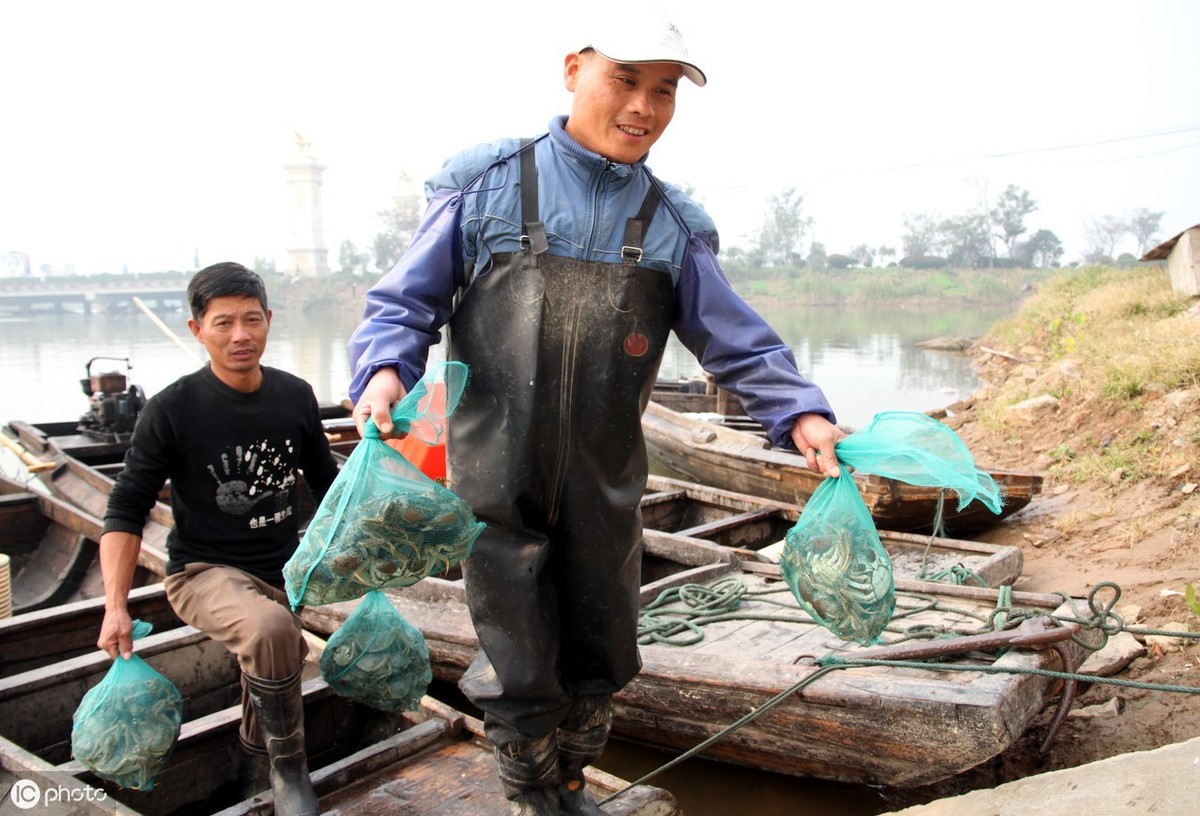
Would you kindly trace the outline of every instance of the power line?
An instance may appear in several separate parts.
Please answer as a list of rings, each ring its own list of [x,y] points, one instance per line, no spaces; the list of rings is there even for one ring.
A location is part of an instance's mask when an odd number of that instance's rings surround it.
[[[987,154],[978,158],[984,159],[999,158],[1045,152],[1050,152],[1109,144],[1200,131],[1200,125],[1193,125],[1178,129],[1126,136],[1086,142],[1082,142],[1064,145],[993,154]]]
[[[1200,124],[1178,128],[1068,144],[984,154],[975,156],[934,159],[884,167],[839,171],[809,175],[804,178],[804,182],[815,180],[879,174],[975,161],[982,161],[1069,150],[1190,133],[1200,132]],[[1103,159],[1074,162],[1078,164],[1133,160],[1191,148],[1197,144],[1191,144],[1152,153],[1114,159]],[[727,186],[719,189],[728,190],[760,186],[757,182]],[[801,182],[796,179],[771,182],[775,185]]]
[[[1116,158],[1111,158],[1075,161],[1068,164],[1085,164],[1108,163],[1133,160],[1157,156],[1181,151],[1193,148],[1200,147],[1200,142],[1193,142],[1191,143],[1182,145],[1154,152]]]

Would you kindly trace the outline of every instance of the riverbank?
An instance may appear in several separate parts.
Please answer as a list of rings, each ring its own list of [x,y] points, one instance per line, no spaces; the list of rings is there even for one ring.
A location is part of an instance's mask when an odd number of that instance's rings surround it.
[[[946,420],[979,458],[998,465],[1044,472],[1044,492],[1025,509],[979,538],[1022,547],[1026,565],[1016,589],[1086,597],[1096,589],[1098,602],[1111,601],[1127,626],[1196,633],[1200,620],[1184,598],[1189,584],[1200,586],[1200,305],[1171,293],[1165,270],[1086,270],[1062,276],[1024,303],[1017,316],[998,325],[970,351],[985,387],[949,410]],[[1039,752],[1052,712],[1000,757],[937,786],[888,796],[895,808],[1136,751],[1155,749],[1200,735],[1200,702],[1191,694],[1094,684],[1084,689],[1047,753]],[[1200,656],[1196,639],[1137,635],[1128,665],[1115,676],[1135,683],[1195,686]]]
[[[1014,303],[1027,297],[1058,271],[1046,269],[912,269],[890,267],[835,270],[794,270],[787,272],[763,270],[731,277],[732,287],[755,308],[783,304],[803,306],[834,306],[848,304],[937,304],[948,305]],[[282,275],[267,281],[274,306],[311,312],[350,311],[360,314],[365,293],[376,279],[336,273],[323,279],[286,279]]]

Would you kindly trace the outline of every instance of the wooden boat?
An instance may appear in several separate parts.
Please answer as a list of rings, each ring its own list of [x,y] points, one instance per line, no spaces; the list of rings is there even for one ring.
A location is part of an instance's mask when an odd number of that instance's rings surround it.
[[[799,505],[805,503],[824,478],[809,470],[798,453],[771,448],[766,440],[737,429],[703,421],[651,401],[641,423],[649,455],[660,466],[685,479]],[[939,488],[917,486],[859,471],[853,477],[878,528],[908,532],[931,531],[943,493]],[[986,528],[1025,507],[1041,489],[1042,477],[1033,473],[984,468],[999,484],[1004,501],[1002,512],[995,515],[977,500],[958,512],[953,494],[945,496],[942,506],[942,520],[949,535],[964,536]]]
[[[85,692],[98,683],[112,662],[99,651],[0,679],[0,776],[30,779],[72,800],[72,813],[158,816],[162,814],[270,814],[273,808],[269,790],[256,790],[242,774],[237,733],[240,721],[240,672],[229,652],[192,627],[180,626],[139,640],[136,653],[175,684],[184,699],[184,722],[176,749],[150,792],[130,791],[99,779],[69,756],[72,716]],[[323,812],[382,814],[452,812],[466,816],[484,816],[507,811],[490,751],[482,738],[482,723],[428,696],[417,712],[388,714],[340,698],[317,675],[303,683],[307,749],[314,783]],[[646,786],[631,787],[611,774],[588,769],[587,782],[598,799],[622,792],[603,807],[606,813],[627,816],[670,816],[680,812],[669,792]]]
[[[829,653],[852,655],[857,647],[842,642],[803,616],[767,552],[778,543],[801,511],[794,505],[652,476],[642,505],[646,528],[642,599],[646,606],[674,587],[734,579],[747,590],[736,618],[711,625],[700,643],[686,648],[650,642],[642,647],[644,670],[619,696],[615,732],[625,738],[675,750],[693,746],[816,670],[802,657]],[[857,783],[914,786],[942,779],[993,757],[1013,742],[1031,723],[1054,694],[1053,681],[1038,677],[926,672],[910,669],[850,669],[827,675],[768,714],[705,751],[705,756],[769,771]],[[941,585],[914,579],[928,552],[966,565],[990,584],[1011,583],[1022,570],[1017,548],[894,533],[881,536],[895,563],[898,589],[920,594],[902,602],[906,624],[934,626],[965,622],[964,609],[986,618],[999,602],[996,590]],[[424,633],[438,680],[456,682],[478,649],[458,570],[389,595],[403,615]],[[355,604],[305,609],[305,627],[324,637],[336,630]],[[1010,650],[997,664],[1019,668],[1058,668],[1057,654]],[[1062,600],[1056,596],[1018,596],[1018,601],[1049,612]],[[992,659],[973,656],[957,660],[959,666],[982,665]],[[934,600],[957,611],[925,609]]]
[[[799,520],[802,509],[795,505],[662,476],[649,476],[646,494],[640,502],[645,536],[663,545],[674,536],[682,536],[690,547],[697,538],[731,550],[743,561],[778,563],[786,532]],[[894,575],[906,579],[939,581],[947,583],[963,582],[985,587],[1011,585],[1020,577],[1023,566],[1023,555],[1019,547],[885,530],[878,530],[882,544],[892,560]]]
[[[614,733],[626,739],[677,751],[693,747],[818,671],[810,658],[831,654],[851,658],[861,648],[842,641],[804,616],[779,575],[778,566],[754,557],[779,531],[764,506],[743,526],[716,517],[712,506],[679,512],[664,508],[688,497],[675,483],[654,479],[645,512],[695,521],[672,531],[646,530],[642,594],[643,608],[660,600],[663,593],[687,585],[707,598],[736,586],[745,591],[734,614],[722,617],[703,628],[703,639],[686,647],[655,641],[642,644],[642,671],[617,697]],[[884,666],[834,671],[781,701],[765,715],[704,750],[703,756],[768,771],[861,784],[912,786],[942,780],[1001,753],[1028,728],[1057,691],[1055,682],[1043,677],[962,671],[932,671]],[[466,606],[463,584],[455,573],[387,593],[401,613],[424,633],[437,679],[456,683],[473,658],[478,645]],[[898,576],[901,615],[897,627],[963,627],[974,619],[988,620],[1002,596],[994,589],[943,585]],[[958,669],[992,665],[1019,671],[1062,667],[1059,653],[1011,649],[998,659],[976,653],[944,662]],[[334,632],[354,607],[354,602],[304,609],[305,626],[323,636]],[[1049,614],[1061,605],[1060,597],[1014,593],[1014,603]],[[1074,662],[1082,649],[1070,643],[1063,653]]]
[[[11,612],[16,615],[104,594],[98,559],[98,543],[102,525],[98,518],[61,499],[33,491],[27,486],[0,475],[0,552],[10,557],[9,576]],[[143,566],[134,575],[134,586],[141,586],[154,578],[153,571]],[[145,564],[153,564],[161,554],[151,545],[143,557]],[[8,656],[2,655],[0,661],[2,666]]]
[[[6,430],[8,435],[33,455],[52,460],[57,454],[63,454],[86,464],[103,468],[107,466],[119,466],[129,446],[128,435],[111,435],[83,432],[78,421],[29,422],[22,420],[12,420],[7,423]],[[322,420],[334,420],[348,416],[348,410],[340,404],[323,403],[318,407]]]

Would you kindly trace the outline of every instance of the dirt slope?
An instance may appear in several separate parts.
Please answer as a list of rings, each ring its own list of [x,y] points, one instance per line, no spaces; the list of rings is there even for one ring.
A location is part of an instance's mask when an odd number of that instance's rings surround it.
[[[988,385],[945,417],[981,462],[1046,473],[1044,492],[1027,507],[979,539],[1022,547],[1025,569],[1016,589],[1084,596],[1103,582],[1113,582],[1121,591],[1116,607],[1130,625],[1159,629],[1177,625],[1196,631],[1200,624],[1182,595],[1188,583],[1200,584],[1200,461],[1196,461],[1200,388],[1147,395],[1135,405],[1121,407],[1099,400],[1067,397],[1032,408],[997,413],[995,408],[1015,385],[1032,394],[1029,384],[1054,378],[1047,370],[1062,367],[987,352],[975,347],[976,369]],[[1094,718],[1070,717],[1045,755],[1039,751],[1052,710],[1007,753],[968,773],[930,789],[896,794],[896,806],[997,784],[1034,773],[1075,766],[1122,753],[1150,749],[1200,735],[1200,696],[1091,684],[1081,695],[1072,709],[1108,704],[1110,712]],[[1056,477],[1056,464],[1067,450],[1075,456],[1139,433],[1160,446],[1162,467],[1134,478],[1121,466],[1083,482]],[[1145,683],[1200,686],[1200,644],[1194,640],[1162,646],[1151,640],[1145,654],[1115,676]]]

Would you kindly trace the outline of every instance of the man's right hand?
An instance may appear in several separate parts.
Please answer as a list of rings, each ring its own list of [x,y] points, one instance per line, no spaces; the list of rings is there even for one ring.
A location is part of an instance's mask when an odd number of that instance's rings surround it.
[[[395,434],[390,411],[407,393],[396,369],[390,366],[386,366],[377,370],[372,376],[354,408],[353,418],[360,437],[364,435],[366,419],[371,418],[379,430],[381,438],[386,439],[395,436],[404,436]]]
[[[141,536],[123,531],[109,531],[101,534],[99,553],[105,592],[105,612],[97,642],[98,647],[115,659],[118,653],[127,660],[133,653],[132,621],[128,612],[127,603],[137,565],[138,556],[141,548]]]

